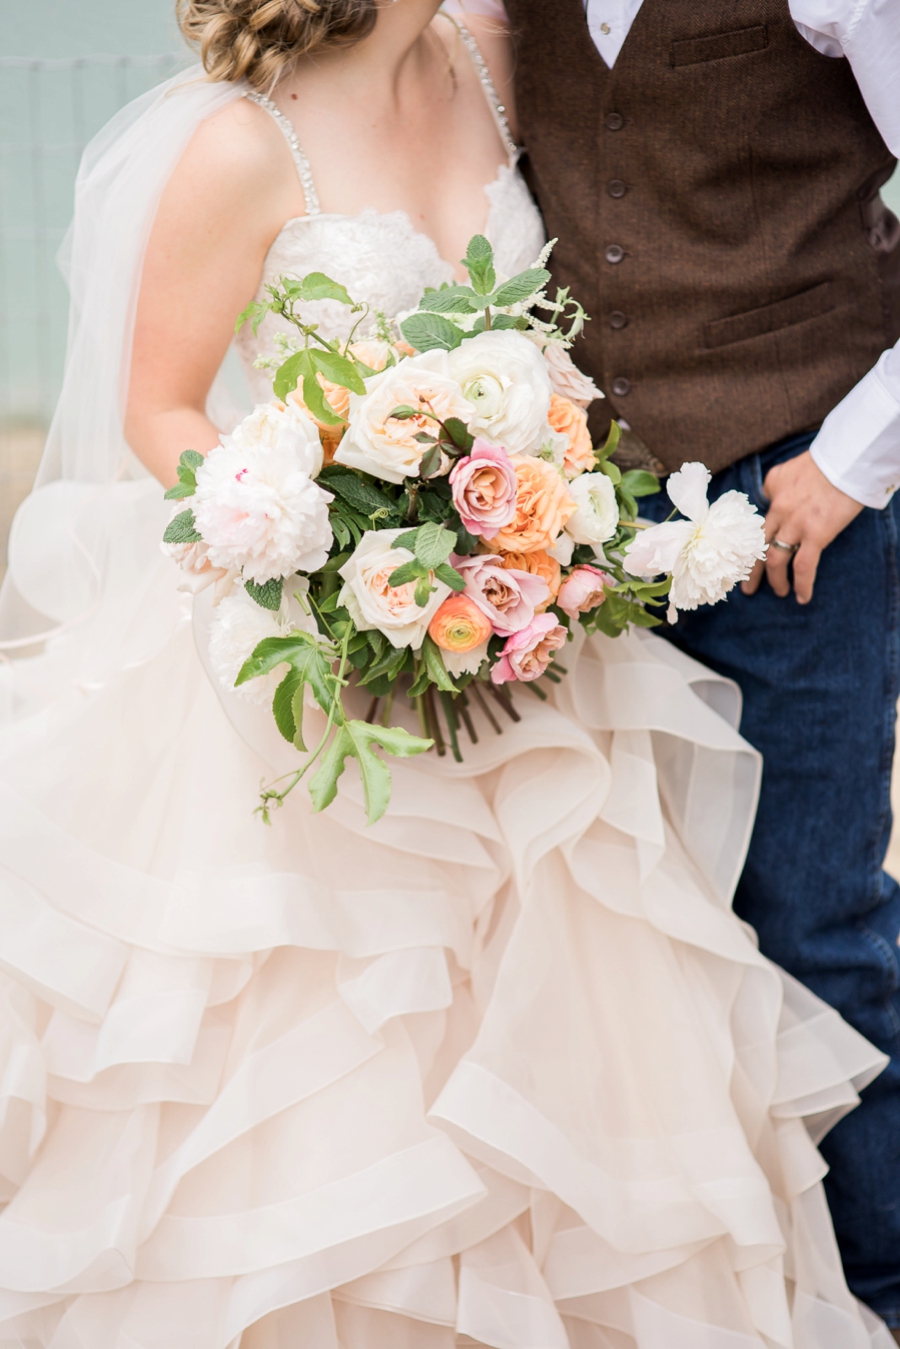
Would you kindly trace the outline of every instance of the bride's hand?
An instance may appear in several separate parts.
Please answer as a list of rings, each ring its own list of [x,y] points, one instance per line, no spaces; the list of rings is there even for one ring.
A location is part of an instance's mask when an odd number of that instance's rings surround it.
[[[766,516],[766,537],[770,545],[765,562],[758,562],[750,576],[740,587],[749,596],[758,590],[764,571],[775,594],[785,598],[790,592],[789,565],[793,561],[793,582],[798,603],[805,604],[811,600],[820,558],[823,551],[862,510],[862,505],[831,484],[815,463],[809,450],[770,469],[762,486],[771,504]],[[799,547],[793,554],[787,549],[771,545],[774,539]]]

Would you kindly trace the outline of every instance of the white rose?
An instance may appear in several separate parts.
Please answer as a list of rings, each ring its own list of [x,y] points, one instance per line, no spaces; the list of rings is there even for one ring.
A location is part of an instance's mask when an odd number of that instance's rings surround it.
[[[449,586],[430,577],[434,590],[423,608],[415,603],[415,581],[393,588],[387,580],[395,569],[414,558],[407,548],[393,548],[393,542],[404,530],[366,531],[350,559],[339,570],[345,582],[338,600],[348,611],[358,630],[378,629],[397,648],[409,646],[415,650],[421,647],[429,624],[437,609],[450,592]]]
[[[318,446],[318,434],[305,416],[269,416],[266,408],[259,409],[207,456],[197,473],[197,491],[192,501],[197,529],[207,546],[210,565],[243,570],[244,576],[260,583],[298,571],[315,571],[326,561],[333,537],[327,508],[333,497],[310,479],[309,467],[317,459],[310,439]]]
[[[443,351],[431,351],[404,360],[367,379],[365,395],[351,394],[348,429],[335,454],[335,461],[396,484],[418,473],[421,460],[428,447],[415,439],[422,431],[434,435],[438,429],[435,417],[443,421],[451,417],[467,420],[471,415],[471,408],[449,371],[448,354]],[[422,414],[406,419],[393,418],[390,414],[399,406],[422,408]]]
[[[580,474],[569,483],[569,491],[576,504],[576,512],[569,520],[565,528],[575,543],[593,546],[595,550],[614,535],[619,521],[619,515],[614,486],[610,478],[602,472]]]
[[[763,519],[744,493],[729,490],[710,506],[706,497],[711,472],[701,463],[688,463],[667,479],[666,490],[673,505],[688,518],[658,524],[641,531],[625,550],[627,570],[634,576],[649,577],[671,572],[672,580],[670,595],[670,622],[676,619],[678,610],[693,610],[702,604],[716,604],[739,582],[747,578],[756,560],[765,558],[767,549]]]
[[[287,664],[283,663],[267,674],[248,681],[235,689],[235,680],[241,668],[258,644],[266,638],[284,636],[297,629],[316,635],[315,622],[286,588],[281,607],[277,612],[265,609],[252,600],[242,585],[217,605],[210,629],[209,640],[210,662],[222,686],[249,702],[260,704],[270,703],[276,688],[287,671]],[[309,583],[299,578],[290,585],[290,591],[306,591]]]
[[[537,453],[548,434],[548,417],[552,389],[547,365],[536,346],[521,333],[510,330],[492,330],[464,340],[449,356],[450,371],[471,406],[465,419],[472,434],[506,448],[509,454]]]
[[[279,402],[257,405],[252,413],[243,419],[225,441],[243,449],[261,448],[272,449],[283,447],[295,450],[300,468],[314,479],[323,467],[323,451],[318,429],[310,417],[291,400],[286,405]]]

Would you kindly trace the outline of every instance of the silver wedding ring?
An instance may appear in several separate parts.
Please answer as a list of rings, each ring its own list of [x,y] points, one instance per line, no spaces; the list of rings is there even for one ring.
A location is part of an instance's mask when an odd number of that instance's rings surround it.
[[[774,537],[771,541],[771,545],[793,555],[800,547],[800,543],[789,543]]]

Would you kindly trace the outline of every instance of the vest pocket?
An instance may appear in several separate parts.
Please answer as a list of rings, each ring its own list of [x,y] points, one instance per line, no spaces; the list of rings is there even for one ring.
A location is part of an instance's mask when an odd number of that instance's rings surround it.
[[[672,41],[670,48],[670,63],[672,67],[677,67],[712,61],[741,55],[764,49],[768,46],[768,33],[765,24],[699,38]]]
[[[827,313],[835,307],[832,282],[828,280],[790,297],[749,311],[709,322],[704,327],[704,343],[707,348],[719,347],[768,334]]]

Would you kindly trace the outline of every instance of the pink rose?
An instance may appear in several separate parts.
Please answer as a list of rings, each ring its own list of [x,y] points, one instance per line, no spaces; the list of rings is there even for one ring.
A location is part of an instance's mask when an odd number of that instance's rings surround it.
[[[452,500],[468,533],[490,539],[514,519],[516,507],[517,481],[515,468],[505,449],[476,438],[469,456],[459,459],[451,472],[449,480],[452,487]]]
[[[546,582],[541,576],[522,570],[504,567],[502,557],[491,554],[468,557],[452,556],[451,563],[466,581],[465,594],[490,621],[494,633],[503,636],[517,632],[530,624],[538,607],[550,598],[550,591]]]
[[[492,683],[501,684],[511,680],[522,681],[531,681],[543,675],[551,661],[553,652],[563,647],[567,639],[565,628],[557,622],[553,614],[545,613],[536,616],[528,626],[510,636],[505,643],[500,659],[491,672]]]
[[[576,566],[564,581],[558,593],[557,603],[574,622],[579,614],[591,611],[603,603],[606,597],[606,587],[615,583],[610,576],[597,568],[588,565]]]

